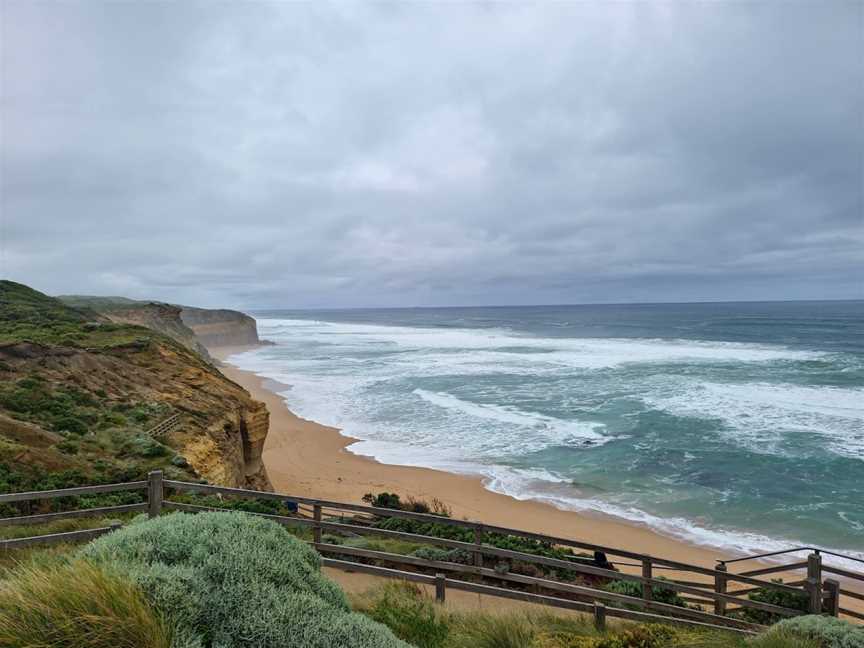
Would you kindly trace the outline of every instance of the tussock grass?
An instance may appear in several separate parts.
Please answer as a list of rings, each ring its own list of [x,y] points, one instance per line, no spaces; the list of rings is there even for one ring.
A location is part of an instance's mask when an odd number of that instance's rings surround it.
[[[390,627],[394,634],[420,648],[839,648],[847,645],[821,642],[796,631],[775,628],[757,637],[749,638],[729,632],[682,628],[659,624],[636,624],[611,620],[606,632],[601,633],[594,628],[590,617],[583,615],[562,615],[546,612],[493,613],[482,611],[456,611],[438,605],[419,587],[410,583],[392,581],[351,598],[355,609]]]
[[[18,567],[0,583],[0,646],[11,648],[170,648],[172,633],[166,619],[152,608],[139,588],[132,582],[86,561],[78,560],[48,566],[36,564]]]

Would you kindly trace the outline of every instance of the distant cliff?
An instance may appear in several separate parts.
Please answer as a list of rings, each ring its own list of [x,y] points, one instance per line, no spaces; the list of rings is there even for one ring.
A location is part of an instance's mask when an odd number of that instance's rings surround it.
[[[182,322],[192,330],[199,341],[207,348],[212,348],[230,346],[243,346],[260,344],[255,319],[239,311],[219,309],[205,309],[183,306],[180,315]]]
[[[57,297],[69,306],[93,310],[114,322],[136,324],[156,330],[165,334],[210,360],[207,348],[257,345],[263,343],[259,340],[255,319],[241,312],[224,309],[207,309],[156,302],[136,301],[127,298],[71,295]]]
[[[191,330],[179,318],[180,307],[146,302],[98,303],[101,314],[87,308],[76,308],[17,283],[0,280],[0,482],[10,482],[18,490],[48,475],[74,474],[87,481],[122,481],[141,477],[150,469],[161,468],[178,480],[199,477],[220,485],[269,489],[269,481],[260,458],[270,419],[265,405],[218,371],[208,360]],[[163,435],[152,437],[147,431],[173,416],[176,424]]]

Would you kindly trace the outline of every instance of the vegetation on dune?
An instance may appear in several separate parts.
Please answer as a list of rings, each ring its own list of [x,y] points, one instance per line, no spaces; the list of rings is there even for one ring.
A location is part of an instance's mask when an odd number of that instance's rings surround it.
[[[768,588],[760,588],[748,595],[748,599],[804,612],[809,611],[809,598],[805,592],[790,592]],[[764,625],[770,625],[782,620],[787,617],[770,612],[749,608],[743,608],[740,612],[740,616],[748,621]],[[772,581],[782,585],[782,579],[776,579]]]
[[[767,634],[767,636],[792,634],[806,637],[815,641],[825,648],[864,648],[864,628],[833,617],[808,615],[784,620],[775,625]]]
[[[642,599],[644,590],[642,583],[628,580],[614,580],[603,587],[608,591]],[[686,602],[673,590],[666,587],[654,585],[651,590],[652,600],[659,603],[674,605],[680,607],[688,607]],[[657,577],[657,580],[666,580],[662,577]]]
[[[355,608],[390,627],[396,635],[420,648],[678,648],[701,646],[705,648],[745,648],[745,639],[730,633],[718,632],[710,633],[681,629],[659,624],[616,625],[613,621],[608,632],[598,632],[588,616],[530,612],[501,613],[478,611],[461,612],[437,605],[418,585],[392,581],[354,598]],[[812,648],[791,643],[790,648]]]
[[[626,624],[610,619],[609,629],[604,632],[596,631],[588,616],[545,613],[493,613],[481,611],[460,612],[438,605],[417,585],[401,582],[391,582],[354,597],[354,607],[389,627],[396,635],[421,648],[862,648],[864,629],[833,618],[813,616],[796,618],[781,623],[759,636],[748,638],[738,634],[716,630],[693,629],[656,623],[644,624]]]
[[[411,648],[717,648],[864,648],[864,629],[833,618],[809,616],[789,619],[752,638],[720,630],[708,631],[661,624],[633,624],[608,618],[608,631],[597,631],[590,616],[563,612],[509,612],[459,609],[435,603],[429,592],[414,584],[392,581],[352,598],[351,606],[341,589],[322,575],[318,553],[272,521],[239,512],[167,515],[151,521],[141,516],[123,529],[98,539],[64,557],[52,549],[31,556],[31,564],[3,569],[0,562],[0,645],[12,648],[138,648]],[[58,521],[39,530],[56,531],[101,524],[90,520]],[[382,549],[396,549],[394,540],[384,539]]]
[[[173,631],[166,618],[154,609],[137,586],[128,579],[84,561],[58,562],[49,566],[22,566],[12,571],[0,586],[0,645],[10,648],[170,648]]]
[[[315,551],[270,521],[241,513],[204,513],[196,515],[172,514],[154,520],[138,521],[115,533],[99,538],[83,549],[82,556],[122,572],[139,585],[156,608],[171,612],[173,621],[186,637],[197,637],[202,646],[280,648],[400,648],[406,646],[387,629],[364,616],[351,612],[343,592],[320,573],[320,559]]]
[[[474,543],[474,529],[455,526],[428,520],[421,520],[392,517],[383,517],[373,522],[373,526],[381,529],[460,541],[468,543]],[[493,532],[485,532],[483,536],[483,543],[498,548],[551,558],[565,560],[580,559],[591,561],[592,557],[578,554],[569,549],[554,546],[548,542]],[[363,499],[375,507],[403,510],[434,515],[441,517],[450,517],[451,511],[447,506],[435,499],[430,502],[410,497],[402,500],[398,494],[384,492],[376,495],[368,494]],[[548,567],[540,570],[534,565],[520,565],[518,561],[501,561],[502,566],[517,573],[530,572],[529,575],[545,575],[562,580],[572,580],[575,574],[570,570]],[[453,562],[468,562],[471,556],[464,551],[454,550],[447,551],[429,547],[416,555],[422,557]]]

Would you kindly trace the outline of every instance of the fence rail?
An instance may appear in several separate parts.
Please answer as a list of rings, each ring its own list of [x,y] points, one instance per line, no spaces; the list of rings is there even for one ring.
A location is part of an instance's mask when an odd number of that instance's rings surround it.
[[[0,495],[0,504],[130,490],[147,490],[147,502],[133,504],[4,518],[0,519],[0,527],[48,522],[58,519],[107,516],[146,510],[152,518],[164,509],[192,512],[226,509],[166,500],[165,490],[296,503],[301,511],[292,516],[257,514],[284,525],[312,529],[312,545],[324,555],[325,565],[432,584],[443,591],[444,587],[536,602],[621,618],[657,618],[669,622],[718,627],[739,632],[752,632],[760,627],[728,614],[748,609],[785,617],[808,613],[744,597],[760,588],[807,596],[809,613],[843,614],[854,619],[864,619],[864,614],[840,605],[842,595],[864,601],[864,594],[841,588],[837,580],[823,579],[823,572],[864,582],[864,574],[823,564],[821,554],[813,552],[807,560],[733,573],[728,565],[802,550],[802,548],[718,562],[716,569],[637,552],[500,526],[421,513],[303,497],[163,479],[161,471],[155,471],[144,481]],[[473,557],[469,565],[322,542],[325,531],[344,536],[377,536],[466,551]],[[586,580],[622,580],[641,584],[642,597],[634,597],[589,586],[510,572],[509,568],[515,561],[583,576]],[[603,553],[603,559],[574,556],[566,559],[501,548],[486,542],[489,533],[512,536],[556,546]],[[368,522],[389,517],[416,520],[472,531],[472,542],[372,527]],[[112,527],[0,541],[3,549],[94,538],[117,527]],[[670,590],[692,602],[714,608],[709,611],[680,607],[654,600],[656,591]],[[777,583],[757,577],[807,568],[807,578],[793,583]],[[657,569],[701,577],[658,579],[654,573]],[[636,573],[616,570],[608,561],[641,570]],[[400,567],[396,569],[356,561],[367,560]],[[497,582],[493,585],[467,581],[464,577]],[[436,577],[407,570],[435,570]],[[505,561],[490,570],[485,560]],[[730,582],[750,586],[730,591]],[[607,603],[641,610],[606,608]],[[523,591],[519,586],[532,588],[534,593]],[[623,557],[628,563],[607,556]]]

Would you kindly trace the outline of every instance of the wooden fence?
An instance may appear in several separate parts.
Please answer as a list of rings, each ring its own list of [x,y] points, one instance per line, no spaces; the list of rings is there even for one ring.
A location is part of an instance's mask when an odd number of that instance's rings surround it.
[[[809,612],[864,618],[858,613],[841,606],[841,596],[864,600],[863,595],[842,587],[837,579],[822,579],[825,573],[864,582],[864,574],[822,564],[822,554],[813,549],[808,560],[736,573],[728,568],[739,560],[729,560],[711,568],[612,547],[477,522],[414,512],[164,479],[161,471],[155,471],[144,481],[37,492],[0,495],[0,504],[134,489],[147,491],[147,502],[142,503],[0,519],[0,526],[41,523],[61,519],[147,511],[152,518],[161,514],[163,509],[191,512],[226,509],[172,501],[164,491],[271,500],[299,506],[297,515],[255,514],[287,526],[311,529],[312,543],[328,567],[414,581],[434,586],[439,600],[444,599],[447,588],[531,602],[594,614],[596,624],[603,625],[606,617],[712,627],[745,633],[757,631],[762,627],[734,615],[747,608],[787,618],[808,612],[747,598],[748,593],[761,589],[807,596]],[[324,532],[340,536],[377,536],[466,551],[472,556],[471,565],[324,542]],[[546,543],[550,546],[601,552],[615,565],[579,557],[556,558],[500,548],[483,541],[487,534],[501,534]],[[579,575],[589,581],[625,580],[642,585],[642,597],[630,596],[586,585],[514,573],[508,567],[514,562]],[[369,525],[372,521],[390,517],[414,520],[470,530],[471,542],[385,529]],[[0,549],[13,549],[35,544],[89,539],[113,530],[116,526],[0,541]],[[655,600],[655,591],[668,589],[701,608],[684,608]],[[757,577],[806,568],[806,579],[792,583],[777,583]],[[662,570],[669,578],[657,578]]]

